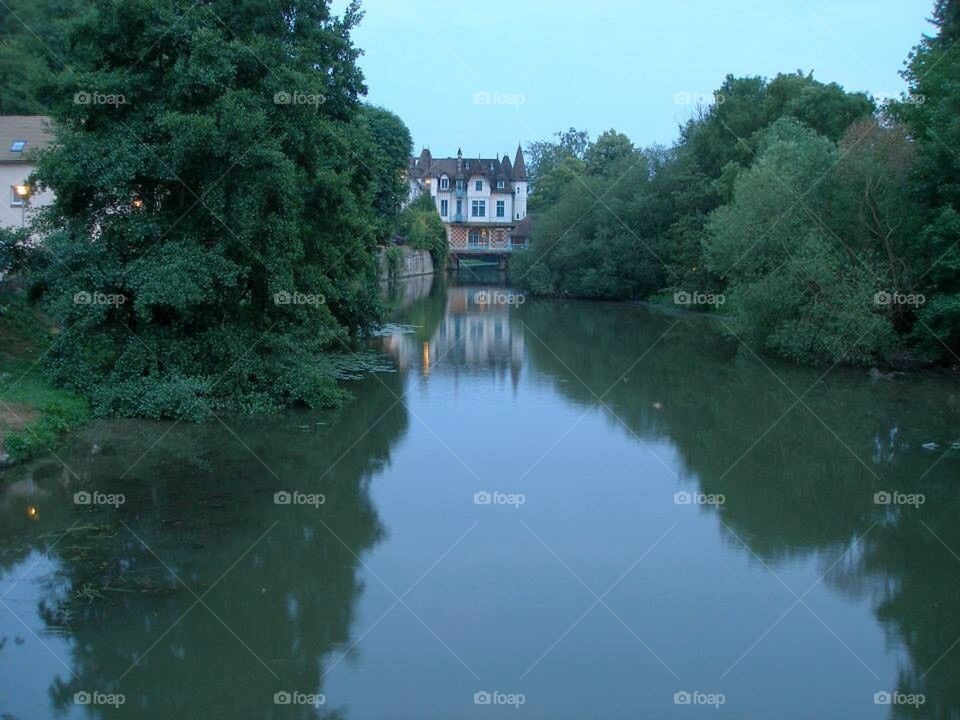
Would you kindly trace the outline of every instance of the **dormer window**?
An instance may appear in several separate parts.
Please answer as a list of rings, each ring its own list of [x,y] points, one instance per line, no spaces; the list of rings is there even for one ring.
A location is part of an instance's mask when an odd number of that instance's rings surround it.
[[[483,181],[481,180],[477,180],[475,184],[475,187],[476,191],[481,192],[483,189]]]
[[[440,181],[440,189],[445,190],[449,189],[449,180],[447,177],[443,177]]]
[[[504,189],[505,185],[505,181],[501,179],[497,181],[497,189]]]

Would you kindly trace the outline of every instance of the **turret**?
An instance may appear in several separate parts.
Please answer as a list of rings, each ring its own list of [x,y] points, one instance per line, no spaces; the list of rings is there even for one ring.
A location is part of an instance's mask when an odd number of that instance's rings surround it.
[[[512,169],[512,175],[514,191],[514,215],[513,220],[518,221],[524,219],[527,214],[527,204],[528,182],[523,154],[521,146],[518,145]]]

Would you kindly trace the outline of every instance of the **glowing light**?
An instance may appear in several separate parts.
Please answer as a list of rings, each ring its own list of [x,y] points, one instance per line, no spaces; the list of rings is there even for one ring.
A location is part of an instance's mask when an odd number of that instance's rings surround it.
[[[18,195],[23,198],[27,197],[30,193],[30,187],[25,184],[15,185],[15,190]]]
[[[27,507],[25,513],[27,518],[34,521],[39,519],[39,511],[37,507],[31,505]]]
[[[144,202],[141,198],[135,198],[132,202],[133,207],[138,210],[143,208]]]

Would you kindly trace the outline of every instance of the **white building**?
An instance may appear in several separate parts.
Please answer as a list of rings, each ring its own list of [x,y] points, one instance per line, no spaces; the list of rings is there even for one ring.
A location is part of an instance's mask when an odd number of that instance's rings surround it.
[[[513,164],[508,157],[465,159],[459,149],[456,158],[433,158],[429,150],[423,150],[419,157],[411,158],[408,170],[410,201],[425,193],[429,193],[446,228],[451,250],[502,253],[527,246],[530,224],[527,217],[528,183],[522,149],[518,146]]]
[[[29,222],[30,210],[52,203],[53,195],[50,191],[35,194],[31,191],[24,193],[27,188],[27,181],[35,166],[33,161],[35,152],[48,146],[52,140],[49,118],[42,116],[0,116],[0,190],[3,196],[0,205],[0,227],[19,227]]]

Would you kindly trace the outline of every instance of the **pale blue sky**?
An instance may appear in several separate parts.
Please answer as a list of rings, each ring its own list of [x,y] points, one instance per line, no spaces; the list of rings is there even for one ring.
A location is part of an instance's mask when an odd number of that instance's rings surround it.
[[[690,115],[693,106],[682,104],[689,97],[711,94],[727,73],[772,76],[780,72],[813,69],[815,78],[878,94],[896,94],[906,88],[898,73],[910,49],[931,26],[927,22],[933,0],[539,0],[490,0],[473,4],[448,0],[364,0],[365,18],[353,37],[366,54],[360,61],[370,89],[368,100],[398,113],[411,129],[416,151],[427,145],[435,155],[453,155],[459,145],[468,156],[501,154],[571,126],[590,131],[592,137],[611,127],[626,133],[637,145],[675,141],[678,123]]]

